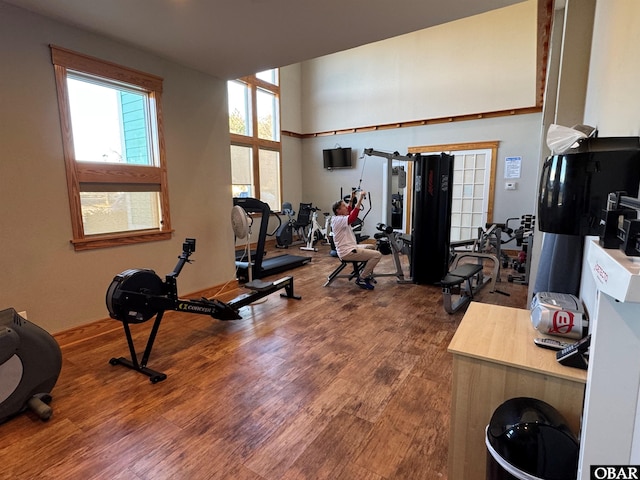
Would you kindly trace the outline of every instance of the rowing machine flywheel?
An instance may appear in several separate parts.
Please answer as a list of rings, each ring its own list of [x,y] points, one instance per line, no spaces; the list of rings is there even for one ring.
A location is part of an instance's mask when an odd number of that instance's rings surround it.
[[[153,270],[147,269],[129,269],[119,274],[114,278],[107,291],[106,298],[106,304],[111,318],[130,323],[141,323],[147,321],[158,313],[158,309],[145,300],[147,296],[159,296],[163,294],[163,282]]]

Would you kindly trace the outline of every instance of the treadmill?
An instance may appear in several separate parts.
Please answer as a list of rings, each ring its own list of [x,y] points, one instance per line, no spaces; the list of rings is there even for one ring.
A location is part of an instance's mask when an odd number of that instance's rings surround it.
[[[311,257],[286,254],[270,258],[264,258],[268,224],[268,220],[271,213],[270,208],[268,204],[257,199],[249,197],[234,197],[233,202],[234,206],[239,205],[248,213],[258,213],[262,215],[262,219],[258,236],[255,254],[251,253],[252,267],[252,279],[259,279],[288,270],[299,267],[311,262]],[[236,260],[237,275],[240,281],[249,281],[249,262],[246,261]]]

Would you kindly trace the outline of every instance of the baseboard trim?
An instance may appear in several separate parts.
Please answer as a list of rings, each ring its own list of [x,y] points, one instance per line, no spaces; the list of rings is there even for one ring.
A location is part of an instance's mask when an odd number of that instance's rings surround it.
[[[68,347],[112,332],[117,330],[119,331],[123,328],[121,323],[110,318],[106,318],[81,325],[53,334],[53,336],[61,348]],[[239,282],[235,279],[224,284],[207,288],[202,290],[187,294],[182,298],[215,298],[222,301],[227,301],[235,297],[239,288]]]

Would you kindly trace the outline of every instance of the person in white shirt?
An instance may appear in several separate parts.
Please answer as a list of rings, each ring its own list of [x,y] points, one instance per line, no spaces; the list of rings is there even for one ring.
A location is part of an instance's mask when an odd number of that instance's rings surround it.
[[[364,289],[373,290],[374,286],[372,280],[373,270],[380,260],[382,256],[380,252],[372,248],[372,245],[364,244],[358,244],[351,226],[358,217],[362,201],[366,196],[366,191],[361,191],[356,205],[353,208],[351,200],[348,205],[342,200],[335,202],[332,207],[334,215],[331,220],[331,226],[334,242],[338,257],[344,261],[359,261],[366,262],[359,278],[356,279],[356,284]],[[352,201],[356,193],[352,192]]]

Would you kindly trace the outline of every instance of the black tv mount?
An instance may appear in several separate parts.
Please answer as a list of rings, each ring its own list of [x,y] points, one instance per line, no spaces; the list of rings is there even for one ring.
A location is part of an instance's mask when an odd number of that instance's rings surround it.
[[[207,315],[223,321],[242,319],[239,313],[240,308],[282,289],[286,291],[279,296],[298,300],[302,297],[294,295],[293,277],[287,276],[273,282],[262,282],[248,294],[242,294],[227,303],[214,299],[203,298],[198,300],[179,298],[177,292],[177,278],[186,263],[191,263],[190,256],[195,250],[196,239],[187,238],[183,244],[183,250],[173,271],[165,277],[164,281],[151,269],[129,269],[115,276],[106,292],[106,304],[111,318],[122,321],[129,348],[131,359],[122,357],[110,359],[110,365],[122,365],[150,377],[152,384],[166,379],[166,374],[148,368],[147,364],[164,312],[168,310]],[[129,325],[145,322],[155,316],[155,320],[150,332],[142,358],[138,360]]]

